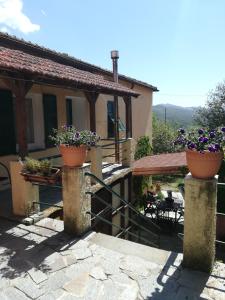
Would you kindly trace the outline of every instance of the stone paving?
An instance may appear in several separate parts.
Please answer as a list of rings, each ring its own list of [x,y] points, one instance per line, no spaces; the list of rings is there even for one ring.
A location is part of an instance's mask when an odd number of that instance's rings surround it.
[[[136,300],[151,299],[164,300],[168,299],[173,300],[212,299],[219,300],[225,299],[225,265],[217,262],[211,276],[204,273],[181,268],[182,255],[172,252],[168,252],[110,237],[109,242],[101,242],[101,235],[92,232],[81,239],[72,238],[63,232],[63,222],[50,219],[43,219],[35,225],[27,226],[0,219],[0,300],[24,300],[28,299],[51,300],[57,299],[66,300],[74,299],[97,300]]]

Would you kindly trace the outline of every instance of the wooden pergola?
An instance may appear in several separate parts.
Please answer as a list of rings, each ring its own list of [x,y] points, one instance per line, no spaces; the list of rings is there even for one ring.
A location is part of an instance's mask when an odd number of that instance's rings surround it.
[[[28,155],[27,133],[26,135],[27,123],[26,109],[25,102],[26,96],[34,84],[45,85],[64,88],[65,89],[76,90],[78,89],[83,91],[89,103],[90,109],[90,130],[96,132],[96,104],[99,94],[103,94],[114,95],[122,97],[125,103],[126,113],[126,138],[132,137],[132,97],[138,97],[139,94],[132,90],[118,83],[112,81],[106,80],[103,76],[94,74],[86,71],[80,70],[74,67],[62,64],[55,61],[28,53],[21,50],[8,48],[11,45],[3,44],[0,48],[0,77],[15,96],[15,103],[17,138],[19,156],[23,158]]]

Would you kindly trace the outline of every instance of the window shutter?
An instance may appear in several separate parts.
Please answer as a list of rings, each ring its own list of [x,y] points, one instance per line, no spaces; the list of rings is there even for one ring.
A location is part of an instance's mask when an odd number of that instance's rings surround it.
[[[67,121],[67,125],[73,125],[73,121],[72,110],[72,99],[66,99],[66,107]]]
[[[108,138],[110,138],[114,137],[114,122],[115,124],[114,115],[114,110],[115,112],[114,106],[114,102],[112,101],[108,101],[107,104],[107,112],[108,124],[107,128],[108,126]]]
[[[1,140],[0,149],[0,155],[16,154],[16,146],[15,125],[14,116],[13,103],[13,99],[11,91],[7,90],[0,90],[0,142]]]
[[[57,107],[56,96],[54,95],[47,94],[43,94],[43,107],[44,113],[45,141],[46,148],[54,146],[53,142],[49,139],[50,134],[51,135],[54,128],[58,128],[57,111]]]

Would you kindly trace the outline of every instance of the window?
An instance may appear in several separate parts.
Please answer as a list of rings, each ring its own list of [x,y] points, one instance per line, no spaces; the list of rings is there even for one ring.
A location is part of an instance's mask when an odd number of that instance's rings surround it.
[[[27,139],[28,143],[34,143],[34,129],[33,112],[33,107],[32,100],[33,99],[30,98],[26,99],[26,106],[27,122]]]
[[[73,121],[72,106],[72,99],[67,98],[66,101],[66,109],[67,121],[67,125],[73,125]]]
[[[112,101],[108,101],[107,103],[107,107],[108,123],[108,138],[110,138],[114,137],[114,126],[115,122],[114,115],[115,110],[114,107],[114,102]],[[119,119],[118,121],[119,131],[125,131],[126,129],[125,125],[124,124],[120,118]]]
[[[13,102],[13,97],[11,91],[5,90],[0,90],[0,138],[1,142],[0,147],[0,155],[15,154],[16,152],[16,138],[14,117]]]
[[[51,135],[54,128],[58,128],[57,111],[56,95],[43,94],[43,102],[44,118],[45,138],[45,145],[48,149],[48,147],[52,147],[54,144],[49,138],[50,134]]]
[[[115,112],[114,107],[114,102],[112,101],[108,101],[107,104],[107,108],[108,124],[108,138],[110,138],[114,137],[114,110]]]

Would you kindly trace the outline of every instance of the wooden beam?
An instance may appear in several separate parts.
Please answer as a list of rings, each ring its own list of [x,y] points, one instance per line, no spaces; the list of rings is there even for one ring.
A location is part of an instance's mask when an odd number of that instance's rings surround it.
[[[126,138],[131,138],[132,136],[132,104],[131,97],[129,96],[124,96],[123,98],[125,103],[125,107],[126,121]]]
[[[96,102],[98,98],[99,94],[94,92],[85,92],[85,95],[89,103],[89,108],[90,124],[90,129],[92,132],[96,132]]]
[[[27,82],[23,80],[6,80],[7,84],[12,91],[15,96],[15,104],[16,122],[17,142],[19,146],[19,155],[23,160],[28,154],[27,131],[27,123],[26,102],[26,95],[32,86],[32,82]]]

